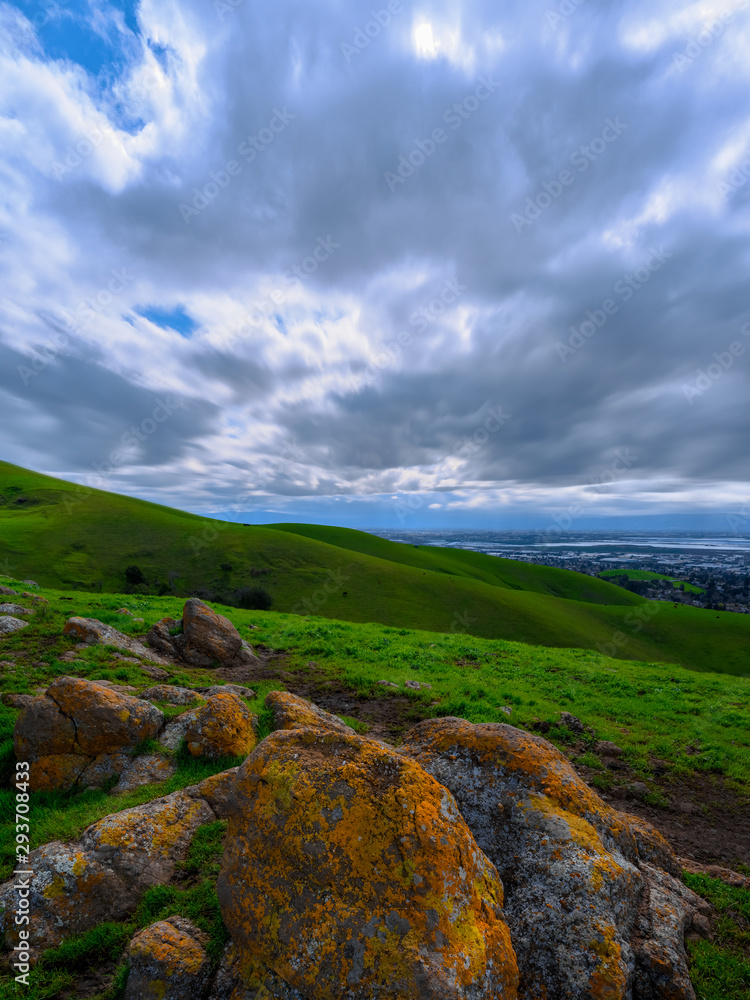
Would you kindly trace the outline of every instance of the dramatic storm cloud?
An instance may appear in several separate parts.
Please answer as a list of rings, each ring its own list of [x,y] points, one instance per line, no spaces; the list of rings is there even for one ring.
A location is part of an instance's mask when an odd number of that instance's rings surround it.
[[[748,284],[750,213],[750,4],[747,0],[604,2],[565,0],[336,2],[332,0],[120,0],[23,0],[0,4],[0,257],[3,275],[0,302],[0,454],[8,460],[70,479],[194,509],[267,519],[324,519],[367,524],[513,524],[521,517],[567,511],[574,520],[599,515],[735,510],[747,507],[750,347]]]

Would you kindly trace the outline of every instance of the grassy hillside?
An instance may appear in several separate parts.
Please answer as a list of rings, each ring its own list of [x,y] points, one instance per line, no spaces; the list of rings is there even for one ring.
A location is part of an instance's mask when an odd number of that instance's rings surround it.
[[[616,586],[578,574],[458,550],[414,548],[353,531],[298,525],[248,527],[211,520],[135,499],[87,489],[0,462],[0,571],[54,587],[91,591],[122,592],[126,566],[136,565],[143,571],[151,591],[228,599],[239,587],[259,582],[272,594],[275,610],[353,621],[505,639],[551,647],[601,649],[619,658],[680,663],[695,669],[750,675],[750,617],[647,602]]]

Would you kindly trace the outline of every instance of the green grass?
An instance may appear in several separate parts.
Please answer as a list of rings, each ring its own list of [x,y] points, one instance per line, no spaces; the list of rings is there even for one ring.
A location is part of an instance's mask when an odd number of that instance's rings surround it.
[[[678,578],[644,570],[609,570],[603,571],[598,574],[599,578],[606,580],[611,580],[615,578],[625,578],[626,580],[641,581],[663,580],[664,581],[672,582],[674,589],[684,588],[686,593],[700,594],[705,593],[703,589],[684,581]]]
[[[691,976],[699,1000],[750,1000],[750,890],[727,886],[724,882],[705,875],[686,874],[684,880],[688,886],[711,903],[718,912],[714,941],[703,940],[689,945],[691,963]]]

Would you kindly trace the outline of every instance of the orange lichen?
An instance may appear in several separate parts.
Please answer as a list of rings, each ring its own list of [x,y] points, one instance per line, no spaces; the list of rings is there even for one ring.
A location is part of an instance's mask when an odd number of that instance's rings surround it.
[[[245,756],[251,752],[256,743],[256,739],[252,715],[240,698],[235,694],[222,692],[211,697],[196,713],[186,732],[187,745],[191,755],[217,758],[224,756]]]
[[[434,981],[459,989],[488,983],[487,996],[509,998],[516,994],[517,971],[508,929],[501,916],[502,886],[495,870],[476,845],[449,793],[422,769],[376,742],[318,730],[311,742],[309,733],[277,732],[266,740],[239,771],[236,787],[239,808],[230,821],[220,892],[225,921],[248,955],[266,964],[303,993],[348,982],[360,989],[388,990],[382,996],[419,997],[415,968],[426,960]],[[304,969],[294,956],[306,954]]]

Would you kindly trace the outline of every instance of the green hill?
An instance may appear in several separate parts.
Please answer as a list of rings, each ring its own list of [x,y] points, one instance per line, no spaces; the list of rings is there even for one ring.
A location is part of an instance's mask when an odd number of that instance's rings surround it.
[[[118,593],[125,588],[125,569],[133,564],[141,569],[151,593],[196,594],[227,602],[239,587],[260,583],[272,595],[274,610],[338,619],[504,639],[551,647],[599,649],[619,658],[680,663],[694,669],[711,669],[735,674],[750,675],[750,617],[647,602],[617,586],[584,575],[457,550],[406,546],[348,529],[295,525],[245,526],[209,519],[132,498],[81,487],[0,462],[0,572],[55,588]]]

